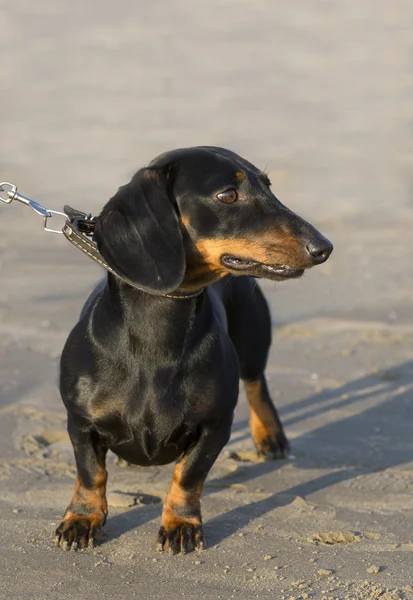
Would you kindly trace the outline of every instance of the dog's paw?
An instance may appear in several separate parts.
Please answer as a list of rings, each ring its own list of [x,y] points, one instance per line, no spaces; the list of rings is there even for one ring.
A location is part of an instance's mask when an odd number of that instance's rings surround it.
[[[56,545],[64,550],[80,550],[88,548],[93,548],[102,536],[102,528],[105,518],[105,514],[95,513],[87,515],[78,514],[68,511],[65,515],[62,522],[56,530],[55,535],[55,541]]]
[[[287,457],[289,453],[290,447],[288,440],[281,430],[275,437],[267,437],[262,440],[260,444],[255,444],[257,455],[261,460],[272,460],[283,459]]]
[[[203,550],[205,546],[202,524],[193,522],[195,520],[186,521],[181,519],[175,523],[171,523],[166,526],[162,525],[159,530],[157,539],[158,547],[158,551],[168,550],[169,554],[176,554],[181,553],[185,554],[194,550]]]

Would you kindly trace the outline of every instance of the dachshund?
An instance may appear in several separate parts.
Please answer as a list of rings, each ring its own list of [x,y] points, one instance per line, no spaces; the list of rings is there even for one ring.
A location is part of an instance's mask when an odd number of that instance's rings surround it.
[[[301,277],[305,270],[325,262],[333,250],[332,244],[308,223],[284,206],[272,193],[268,176],[243,158],[224,148],[202,146],[165,152],[140,171],[109,200],[96,220],[93,239],[109,270],[107,277],[91,294],[65,344],[61,357],[60,392],[68,414],[68,432],[74,449],[77,471],[74,493],[56,533],[56,544],[64,549],[92,547],[100,538],[107,514],[105,458],[108,450],[129,463],[142,466],[175,463],[171,486],[165,500],[157,540],[158,548],[174,554],[204,548],[200,500],[204,480],[230,436],[240,378],[243,382],[249,407],[251,435],[259,456],[266,460],[283,457],[290,447],[268,389],[264,372],[271,342],[271,323],[268,305],[255,279],[264,278],[278,282]]]

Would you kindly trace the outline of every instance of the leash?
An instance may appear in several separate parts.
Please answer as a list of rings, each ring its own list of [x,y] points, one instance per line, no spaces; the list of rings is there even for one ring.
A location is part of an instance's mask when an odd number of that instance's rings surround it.
[[[63,234],[68,241],[86,255],[119,279],[133,287],[139,289],[131,282],[122,276],[109,266],[100,253],[97,245],[92,238],[97,217],[93,217],[91,213],[86,213],[73,208],[67,205],[64,206],[64,212],[55,211],[47,208],[42,205],[37,201],[29,198],[18,193],[16,185],[9,182],[0,182],[0,192],[5,193],[5,196],[0,195],[0,201],[6,204],[10,204],[15,200],[29,207],[37,214],[43,217],[43,227],[46,232],[58,234]],[[203,292],[203,288],[192,293],[182,294],[162,294],[162,296],[175,299],[189,299],[199,297]],[[49,219],[51,219],[56,215],[65,219],[64,226],[60,229],[54,229],[49,226]]]

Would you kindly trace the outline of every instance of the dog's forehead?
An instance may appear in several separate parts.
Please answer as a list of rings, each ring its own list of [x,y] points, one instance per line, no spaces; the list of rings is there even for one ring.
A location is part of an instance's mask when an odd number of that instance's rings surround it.
[[[185,148],[178,149],[163,153],[151,161],[149,167],[164,167],[175,164],[175,165],[186,165],[200,169],[216,168],[219,164],[222,168],[226,166],[233,171],[245,171],[259,175],[262,172],[250,162],[233,152],[224,148],[212,146],[199,146],[195,147]]]

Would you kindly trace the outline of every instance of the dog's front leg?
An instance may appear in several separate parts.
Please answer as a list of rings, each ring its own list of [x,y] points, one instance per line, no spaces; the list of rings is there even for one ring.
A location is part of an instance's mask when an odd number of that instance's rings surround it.
[[[164,503],[160,529],[158,535],[158,548],[161,551],[167,548],[172,555],[180,552],[185,553],[195,550],[201,550],[204,546],[204,540],[200,504],[200,497],[205,479],[219,454],[229,439],[231,430],[231,421],[226,424],[221,423],[213,427],[204,428],[199,439],[183,456],[174,469],[173,480]]]
[[[93,545],[101,536],[101,527],[105,522],[107,514],[106,488],[107,474],[105,467],[105,461],[107,449],[102,443],[98,435],[69,416],[68,423],[68,431],[74,450],[78,474],[76,479],[74,494],[64,515],[62,522],[56,530],[56,543],[64,549],[82,549]]]

